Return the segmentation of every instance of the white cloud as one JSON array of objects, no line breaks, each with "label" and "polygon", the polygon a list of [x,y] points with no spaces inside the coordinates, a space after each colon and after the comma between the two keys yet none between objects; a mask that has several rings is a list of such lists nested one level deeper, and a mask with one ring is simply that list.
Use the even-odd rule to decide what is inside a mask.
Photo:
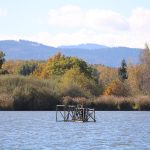
[{"label": "white cloud", "polygon": [[2,17],[3,16],[7,16],[7,10],[3,8],[0,8],[0,16]]},{"label": "white cloud", "polygon": [[76,6],[75,6],[67,5],[69,6],[65,6],[57,10],[57,9],[50,10],[48,18],[48,21],[50,25],[58,26],[67,27],[79,27],[77,26],[81,27],[82,25],[82,21],[83,21],[82,19],[84,18],[84,14],[80,7]]},{"label": "white cloud", "polygon": [[138,9],[133,10],[133,12],[129,19],[130,27],[131,25],[131,30],[136,33],[142,32],[143,33],[147,33],[147,35],[149,31],[150,33],[150,9],[136,8]]},{"label": "white cloud", "polygon": [[122,16],[118,13],[110,10],[106,10],[94,9],[83,11],[80,7],[76,6],[74,6],[68,5],[70,6],[65,6],[61,8],[57,9],[50,10],[48,18],[48,21],[50,25],[60,27],[66,27],[64,28],[72,27],[72,28],[76,27],[85,28],[108,32],[113,31],[127,30],[129,27],[128,23],[125,17]]},{"label": "white cloud", "polygon": [[126,22],[126,18],[120,15],[119,13],[108,10],[104,10],[94,9],[96,10],[91,10],[87,12],[86,11],[85,22],[85,26],[90,28],[102,31],[109,31],[109,32],[113,31],[128,30],[129,26],[127,20]]}]

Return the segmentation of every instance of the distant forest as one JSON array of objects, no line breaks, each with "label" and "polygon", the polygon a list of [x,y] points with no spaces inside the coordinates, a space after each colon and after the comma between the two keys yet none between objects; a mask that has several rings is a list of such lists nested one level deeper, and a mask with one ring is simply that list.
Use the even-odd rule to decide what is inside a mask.
[{"label": "distant forest", "polygon": [[102,65],[91,65],[83,60],[76,57],[71,57],[65,56],[59,52],[52,57],[47,60],[43,61],[36,61],[32,60],[28,61],[18,60],[5,60],[5,55],[1,50],[0,55],[0,110],[55,110],[56,104],[62,104],[66,105],[73,104],[75,105],[80,104],[90,107],[93,107],[97,110],[150,110],[150,50],[148,45],[146,43],[145,49],[141,51],[140,60],[140,64],[137,65],[127,64],[125,60],[122,60],[119,68],[115,68],[109,67]]}]

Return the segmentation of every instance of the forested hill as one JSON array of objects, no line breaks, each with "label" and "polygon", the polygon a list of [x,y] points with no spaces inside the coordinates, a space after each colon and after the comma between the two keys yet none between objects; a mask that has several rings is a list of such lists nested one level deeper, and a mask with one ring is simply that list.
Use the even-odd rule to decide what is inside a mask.
[{"label": "forested hill", "polygon": [[43,60],[59,52],[67,56],[76,56],[83,59],[89,63],[92,64],[103,64],[109,66],[114,66],[112,67],[120,66],[120,63],[122,59],[126,59],[127,63],[128,61],[135,64],[139,62],[139,59],[140,49],[135,48],[121,47],[108,47],[103,45],[93,44],[85,44],[69,46],[61,46],[56,48],[56,47],[47,46],[39,43],[22,40],[16,41],[10,40],[6,40],[4,41],[0,41],[0,50],[2,50],[6,55],[6,59],[16,59],[25,60],[34,59]]}]

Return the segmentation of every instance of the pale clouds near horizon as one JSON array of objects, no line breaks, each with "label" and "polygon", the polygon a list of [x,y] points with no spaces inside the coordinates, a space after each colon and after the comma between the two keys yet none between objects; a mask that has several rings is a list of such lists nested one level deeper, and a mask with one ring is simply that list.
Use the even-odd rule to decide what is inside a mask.
[{"label": "pale clouds near horizon", "polygon": [[[150,36],[149,32],[150,30],[150,9],[138,8],[134,8],[129,16],[124,16],[118,12],[106,9],[91,9],[85,10],[78,6],[71,5],[67,5],[56,9],[51,9],[45,17],[47,19],[44,23],[49,25],[49,31],[44,31],[44,29],[38,33],[33,35],[0,35],[0,40],[9,39],[23,39],[35,41],[45,44],[53,46],[66,45],[78,44],[83,43],[92,43],[103,44],[109,46],[120,46],[139,47],[143,48],[145,43],[150,41]],[[3,16],[7,14],[3,9],[0,9],[0,16]],[[52,29],[57,29],[60,31],[57,33],[51,33],[50,30]]]},{"label": "pale clouds near horizon", "polygon": [[68,5],[56,10],[57,9],[50,10],[48,20],[50,25],[53,26],[68,28],[72,28],[75,27],[91,29],[101,31],[110,32],[108,31],[122,30],[126,30],[128,27],[128,25],[125,18],[118,13],[110,10],[98,9],[91,9],[87,11],[82,10],[81,7]]}]

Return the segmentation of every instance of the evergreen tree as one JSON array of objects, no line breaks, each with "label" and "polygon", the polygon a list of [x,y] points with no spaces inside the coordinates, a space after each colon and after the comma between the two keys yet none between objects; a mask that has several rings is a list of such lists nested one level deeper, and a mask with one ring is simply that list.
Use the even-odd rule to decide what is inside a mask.
[{"label": "evergreen tree", "polygon": [[126,80],[124,79],[128,79],[127,69],[127,65],[125,59],[123,59],[121,63],[121,66],[118,70],[119,79],[123,82]]},{"label": "evergreen tree", "polygon": [[5,57],[4,59],[5,55],[1,50],[0,52],[0,69],[1,69],[4,62],[5,62]]},{"label": "evergreen tree", "polygon": [[32,62],[28,62],[24,63],[19,69],[18,72],[20,75],[24,75],[25,76],[29,75],[33,73],[37,67],[37,63],[35,62],[36,63]]}]

